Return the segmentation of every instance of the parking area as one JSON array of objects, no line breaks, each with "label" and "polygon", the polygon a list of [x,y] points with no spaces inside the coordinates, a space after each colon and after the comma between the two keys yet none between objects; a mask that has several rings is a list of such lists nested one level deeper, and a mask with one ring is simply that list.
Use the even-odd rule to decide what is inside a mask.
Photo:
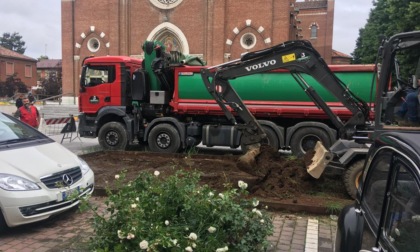
[{"label": "parking area", "polygon": [[[82,213],[76,208],[47,220],[41,222],[10,229],[7,233],[0,234],[0,252],[27,252],[31,251],[36,252],[65,252],[78,251],[80,252],[89,251],[88,244],[89,238],[93,236],[94,232],[91,225],[92,216],[92,212],[86,212]],[[335,238],[336,223],[335,219],[328,216],[311,216],[300,214],[293,214],[282,212],[273,212],[274,234],[268,239],[272,245],[269,251],[332,251],[333,245]],[[101,149],[96,139],[79,138],[75,132],[70,138],[63,139],[63,134],[57,133],[49,136],[73,152],[79,155],[99,150]],[[90,199],[91,204],[97,206],[100,212],[104,210],[104,198],[95,196]]]},{"label": "parking area", "polygon": [[[85,212],[81,212],[76,208],[69,211],[42,222],[14,228],[3,234],[0,234],[0,252],[89,252],[88,242],[94,233],[91,224],[93,214],[89,211]],[[301,252],[327,252],[332,250],[335,237],[336,221],[328,216],[315,216],[299,215],[281,212],[273,212],[274,234],[268,238],[271,244],[269,251],[274,252],[284,252],[288,251]],[[93,197],[89,200],[91,204],[98,207],[98,211],[104,211],[105,207],[103,197]]]}]

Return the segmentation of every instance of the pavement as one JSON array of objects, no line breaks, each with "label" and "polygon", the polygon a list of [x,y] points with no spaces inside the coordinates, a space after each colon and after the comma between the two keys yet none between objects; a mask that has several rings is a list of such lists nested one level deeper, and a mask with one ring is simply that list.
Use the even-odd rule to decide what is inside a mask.
[{"label": "pavement", "polygon": [[[71,210],[45,221],[10,229],[9,231],[0,235],[0,252],[82,252],[89,251],[87,247],[87,242],[94,233],[90,223],[92,219],[92,212],[86,212],[82,213],[76,209]],[[290,213],[275,211],[273,213],[274,234],[267,238],[271,245],[268,251],[273,252],[322,252],[333,251],[333,245],[335,240],[336,228],[336,220],[335,216],[316,215],[308,215],[297,213],[292,214]],[[50,137],[78,155],[86,154],[95,151],[102,150],[98,143],[97,139],[81,138],[75,132],[64,135],[59,133],[63,125],[57,126],[43,126],[38,129]],[[93,196],[90,200],[91,204],[97,206],[99,211],[104,211],[104,197]],[[0,111],[6,112],[1,108],[5,106],[0,106]]]}]

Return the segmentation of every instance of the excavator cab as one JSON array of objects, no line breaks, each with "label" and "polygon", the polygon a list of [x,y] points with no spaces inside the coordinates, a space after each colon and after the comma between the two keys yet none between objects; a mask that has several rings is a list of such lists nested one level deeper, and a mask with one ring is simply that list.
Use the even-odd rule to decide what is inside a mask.
[{"label": "excavator cab", "polygon": [[[351,162],[352,156],[356,152],[366,156],[373,136],[385,131],[420,131],[420,104],[419,88],[420,66],[420,39],[418,31],[412,33],[398,34],[388,40],[383,40],[378,52],[376,69],[377,73],[373,78],[377,78],[377,90],[371,90],[372,97],[377,97],[375,105],[375,119],[374,126],[367,131],[367,136],[365,139],[366,146],[357,142],[358,140],[357,136],[364,131],[363,129],[353,136],[356,141],[349,142],[345,139],[340,139],[327,150],[320,142],[315,145],[315,153],[312,164],[307,167],[310,174],[316,178],[320,176],[327,165],[331,165],[330,161],[335,157],[338,157],[339,162],[344,163]],[[359,167],[360,175],[355,177],[361,178],[363,167]],[[357,189],[359,182],[357,179],[354,185]],[[363,161],[358,163],[363,165]],[[350,194],[355,197],[354,193]]]},{"label": "excavator cab", "polygon": [[381,110],[378,110],[375,123],[378,130],[415,130],[420,127],[419,88],[420,66],[420,38],[411,37],[410,32],[404,37],[396,39],[390,38],[390,40],[382,50],[381,58],[383,62],[380,69],[378,69],[379,83],[378,87],[381,92],[378,100]]}]

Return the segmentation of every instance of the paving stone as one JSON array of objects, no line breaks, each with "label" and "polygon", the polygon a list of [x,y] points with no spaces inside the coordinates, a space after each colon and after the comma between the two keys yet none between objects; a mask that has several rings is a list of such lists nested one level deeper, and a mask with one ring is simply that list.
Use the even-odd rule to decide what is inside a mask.
[{"label": "paving stone", "polygon": [[[85,241],[92,235],[94,231],[86,221],[92,218],[88,213],[81,214],[77,212],[71,212],[60,216],[60,218],[23,228],[12,229],[11,233],[0,236],[0,251],[5,252],[23,251],[44,252],[73,252],[77,250],[66,247],[59,247],[68,245],[70,240],[74,240],[78,242]],[[273,220],[274,228],[274,233],[266,239],[271,245],[269,252],[283,251],[288,252],[328,252],[332,251],[336,233],[336,223],[324,217],[301,217],[294,215],[283,215],[276,213]],[[105,213],[101,203],[102,198],[93,197],[93,203],[102,208],[103,213]],[[77,252],[89,252],[80,250]]]}]

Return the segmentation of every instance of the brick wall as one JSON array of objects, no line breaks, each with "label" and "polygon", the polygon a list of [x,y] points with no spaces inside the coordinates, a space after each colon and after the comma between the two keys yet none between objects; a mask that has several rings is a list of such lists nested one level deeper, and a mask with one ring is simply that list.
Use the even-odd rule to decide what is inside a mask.
[{"label": "brick wall", "polygon": [[[30,90],[31,86],[35,86],[37,82],[37,74],[36,61],[34,60],[17,59],[13,58],[3,57],[0,56],[0,81],[4,81],[10,76],[6,74],[6,64],[9,63],[13,63],[14,69],[14,73],[18,74],[17,75],[16,77],[21,79],[21,80]],[[31,66],[32,71],[31,72],[31,76],[25,76],[25,69],[26,65]]]},{"label": "brick wall", "polygon": [[[62,40],[63,70],[63,94],[72,93],[78,94],[80,69],[83,58],[90,55],[142,55],[141,46],[154,29],[167,22],[173,25],[177,30],[182,32],[189,49],[189,54],[197,54],[202,55],[209,65],[214,65],[237,58],[246,51],[240,44],[241,37],[248,32],[255,35],[256,41],[255,46],[247,51],[253,51],[266,48],[290,39],[290,34],[294,34],[290,25],[290,14],[293,9],[294,0],[183,0],[177,7],[170,9],[161,9],[152,4],[149,0],[91,0],[87,1],[79,0],[62,0]],[[332,42],[332,21],[320,15],[317,19],[325,34],[315,42],[317,48],[326,58],[331,57],[330,51]],[[101,43],[98,51],[93,53],[88,50],[87,45],[90,38],[96,38]],[[332,12],[329,12],[332,20]],[[171,27],[169,31],[174,32]],[[90,27],[94,27],[93,32]]]}]

